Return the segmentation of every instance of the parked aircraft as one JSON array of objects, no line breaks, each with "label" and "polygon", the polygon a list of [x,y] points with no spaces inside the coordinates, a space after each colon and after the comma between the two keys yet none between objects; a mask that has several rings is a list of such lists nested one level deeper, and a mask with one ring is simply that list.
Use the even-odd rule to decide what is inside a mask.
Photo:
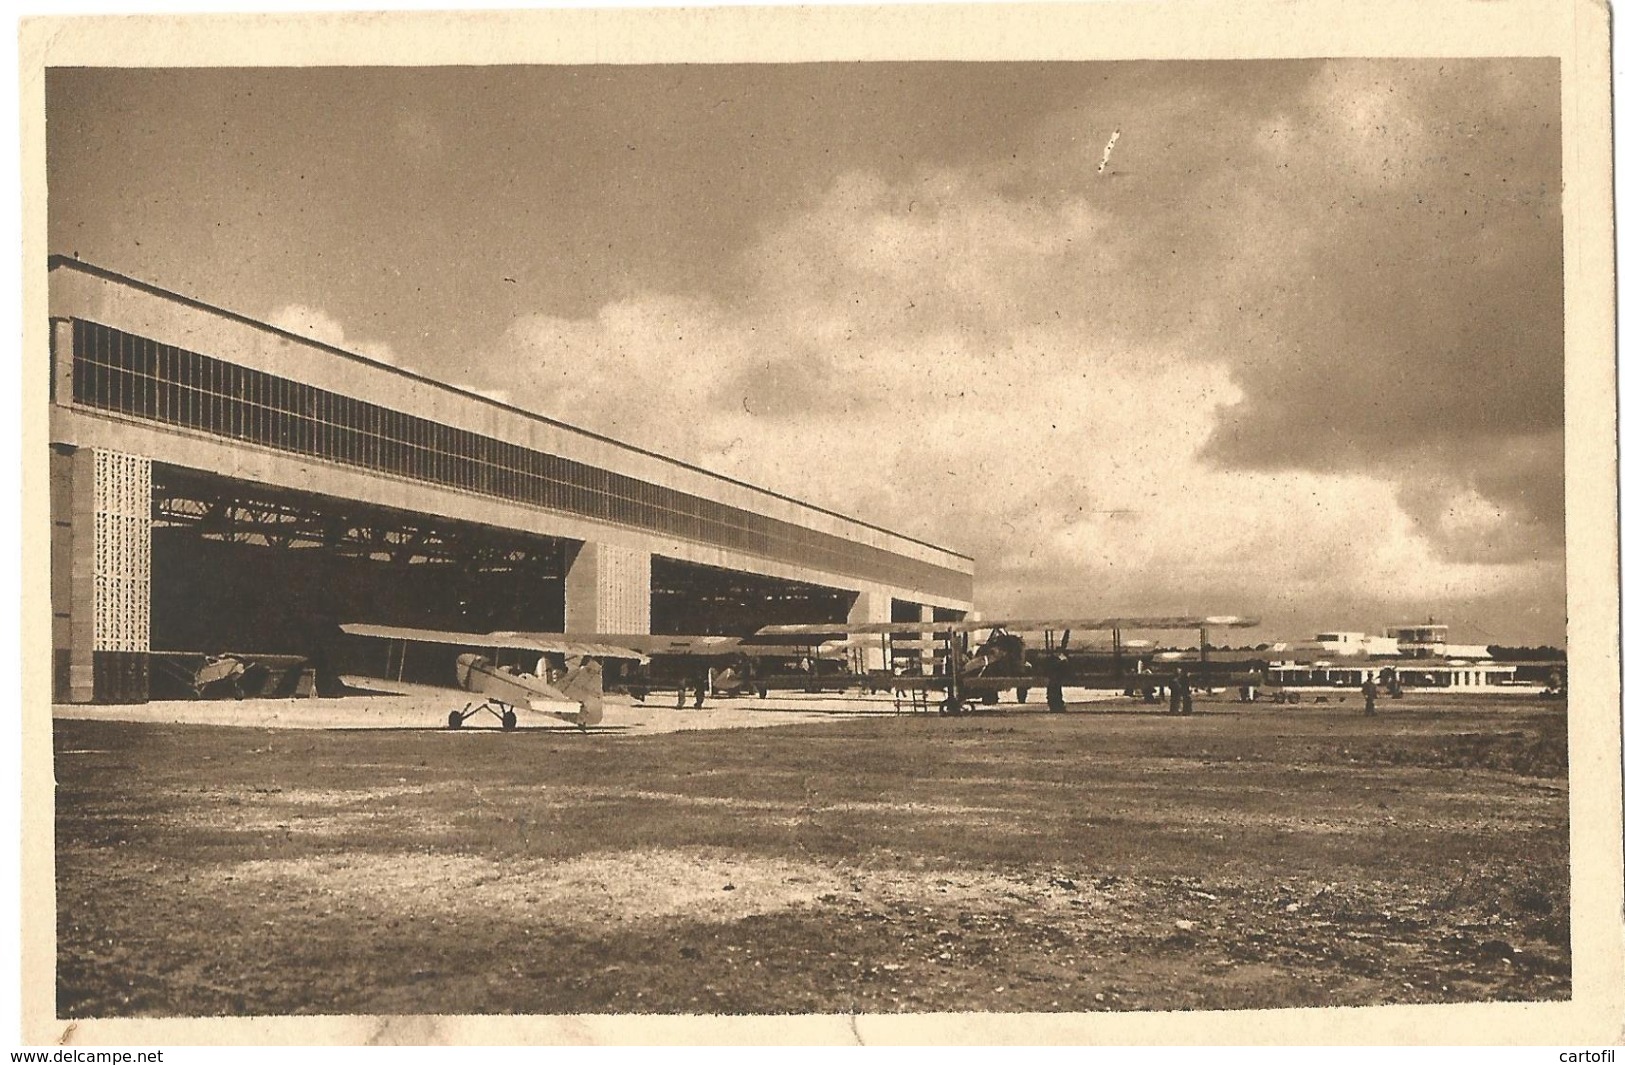
[{"label": "parked aircraft", "polygon": [[[456,678],[460,689],[485,698],[448,714],[448,727],[457,728],[481,710],[494,714],[506,730],[517,727],[519,709],[526,709],[588,728],[602,721],[602,696],[607,685],[643,700],[651,690],[674,689],[681,708],[692,690],[697,710],[708,693],[760,689],[765,695],[765,684],[751,663],[763,658],[816,657],[818,651],[806,645],[750,644],[743,637],[630,634],[568,634],[511,631],[478,633],[353,623],[339,626],[347,634],[410,643],[424,643],[566,656],[566,670],[554,684],[547,681],[545,665],[539,662],[535,673],[500,664],[483,655],[465,654],[457,657]],[[603,662],[629,663],[630,669],[605,681]],[[659,671],[649,668],[657,658],[661,664]]]},{"label": "parked aircraft", "polygon": [[[819,657],[821,651],[806,641],[791,644],[750,642],[746,637],[720,635],[594,634],[589,638],[596,642],[624,647],[642,653],[650,660],[613,678],[611,686],[641,700],[655,690],[675,690],[680,709],[692,690],[697,710],[707,694],[730,694],[754,691],[765,697],[769,678],[767,667],[774,661],[805,660]],[[515,633],[523,637],[556,638],[557,634],[535,633]]]},{"label": "parked aircraft", "polygon": [[[757,636],[826,636],[833,639],[899,635],[938,636],[945,646],[943,674],[914,678],[922,688],[940,687],[944,694],[941,711],[955,714],[978,704],[996,704],[1002,691],[1013,689],[1023,698],[1028,689],[1054,677],[1033,668],[1024,634],[1045,633],[1046,672],[1058,669],[1073,631],[1111,631],[1118,655],[1126,644],[1122,639],[1123,630],[1192,630],[1200,632],[1200,647],[1207,648],[1209,630],[1217,628],[1244,628],[1259,625],[1259,619],[1234,616],[1154,616],[1042,619],[968,620],[833,624],[771,625],[758,629]],[[972,650],[971,635],[986,632],[987,636]]]},{"label": "parked aircraft", "polygon": [[448,728],[459,728],[472,716],[485,710],[498,719],[505,730],[517,728],[520,709],[565,721],[584,729],[603,721],[603,676],[601,660],[627,660],[646,663],[649,656],[639,651],[614,644],[574,639],[557,634],[474,633],[352,623],[339,626],[348,635],[422,643],[564,655],[567,669],[554,685],[542,676],[499,664],[484,655],[465,653],[456,658],[456,681],[461,690],[482,697],[478,705],[469,700],[462,710],[451,710],[447,720]]}]

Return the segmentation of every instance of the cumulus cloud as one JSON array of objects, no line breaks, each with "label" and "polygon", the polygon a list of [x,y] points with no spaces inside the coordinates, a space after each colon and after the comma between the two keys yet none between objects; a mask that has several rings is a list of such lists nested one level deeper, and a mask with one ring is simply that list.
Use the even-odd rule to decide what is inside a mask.
[{"label": "cumulus cloud", "polygon": [[[235,307],[266,301],[326,304],[365,339],[313,306],[281,307],[279,324],[390,363],[399,351],[433,376],[975,554],[984,610],[1155,609],[1258,610],[1292,637],[1301,627],[1358,627],[1432,613],[1497,619],[1486,635],[1514,639],[1528,617],[1551,640],[1563,618],[1563,282],[1558,67],[1552,59],[1245,61],[1241,62],[935,63],[188,73],[177,95],[174,72],[60,71],[53,78],[51,244]],[[145,238],[130,256],[128,220],[140,217]],[[327,134],[311,135],[316,98]],[[187,283],[202,268],[221,283]]]},{"label": "cumulus cloud", "polygon": [[400,365],[400,358],[387,343],[348,337],[341,322],[320,309],[300,304],[287,304],[274,309],[266,318],[267,323],[290,332],[360,355],[381,363],[394,366]]},{"label": "cumulus cloud", "polygon": [[1220,464],[1259,469],[1379,470],[1404,486],[1403,503],[1440,549],[1459,556],[1474,543],[1450,515],[1463,495],[1480,496],[1501,518],[1480,528],[1490,555],[1551,558],[1562,544],[1563,334],[1561,188],[1556,63],[1329,64],[1299,101],[1257,132],[1249,177],[1251,226],[1274,237],[1265,248],[1238,246],[1232,253],[1253,305],[1235,318],[1236,338],[1250,353],[1233,364],[1244,397],[1222,417],[1206,454]]},{"label": "cumulus cloud", "polygon": [[[1427,100],[1392,101],[1379,69],[1353,87],[1314,83],[1297,112],[1236,125],[1238,177],[1191,176],[1177,195],[1211,193],[1224,209],[1170,214],[1148,173],[1172,164],[1171,131],[1126,125],[1114,158],[1140,187],[1082,166],[1077,184],[1025,196],[1021,167],[923,168],[902,179],[854,171],[833,182],[811,208],[767,230],[741,260],[743,283],[726,300],[651,291],[579,319],[534,315],[514,323],[491,360],[517,394],[564,419],[975,554],[980,603],[1019,613],[1080,609],[1256,610],[1296,619],[1335,601],[1393,615],[1428,603],[1561,598],[1561,566],[1549,549],[1561,514],[1561,406],[1560,311],[1496,245],[1503,238],[1539,258],[1546,224],[1501,218],[1494,240],[1442,213],[1430,234],[1373,235],[1414,226],[1407,199],[1464,195],[1443,169],[1414,156],[1453,144],[1424,128]],[[1377,207],[1305,233],[1318,196],[1294,198],[1270,169],[1290,158],[1326,196],[1368,197]],[[1466,166],[1508,149],[1486,124]],[[1396,258],[1334,270],[1333,255],[1378,255]],[[1519,171],[1520,192],[1555,210],[1530,184],[1539,174]],[[1489,103],[1455,120],[1490,124]],[[1104,139],[1075,137],[1079,162]],[[1315,624],[1383,621],[1383,617],[1321,618]],[[1135,158],[1136,134],[1158,147]],[[1271,129],[1298,145],[1269,146]]]}]

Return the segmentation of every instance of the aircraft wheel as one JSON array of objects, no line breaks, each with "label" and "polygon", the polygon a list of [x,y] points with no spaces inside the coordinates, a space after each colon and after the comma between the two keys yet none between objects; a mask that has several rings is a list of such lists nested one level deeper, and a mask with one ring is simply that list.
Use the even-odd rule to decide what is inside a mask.
[{"label": "aircraft wheel", "polygon": [[449,713],[447,721],[447,727],[451,729],[457,729],[463,726],[464,721],[464,717],[461,712],[454,710]]},{"label": "aircraft wheel", "polygon": [[1022,704],[1026,703],[1029,690],[1027,688],[1019,687],[1015,691],[1016,699],[1018,703]]},{"label": "aircraft wheel", "polygon": [[503,730],[510,731],[514,730],[517,726],[517,716],[513,709],[506,709],[501,716],[501,723]]}]

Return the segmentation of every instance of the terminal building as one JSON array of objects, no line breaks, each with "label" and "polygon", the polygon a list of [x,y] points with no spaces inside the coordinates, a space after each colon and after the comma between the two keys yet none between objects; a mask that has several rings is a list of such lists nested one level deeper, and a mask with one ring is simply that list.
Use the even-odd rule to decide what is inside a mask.
[{"label": "terminal building", "polygon": [[1414,658],[1396,658],[1391,662],[1359,665],[1341,664],[1331,661],[1270,663],[1267,682],[1272,686],[1287,688],[1358,687],[1368,680],[1381,683],[1391,677],[1405,688],[1432,688],[1457,691],[1489,691],[1504,688],[1515,682],[1517,670],[1515,665],[1463,660],[1418,661]]},{"label": "terminal building", "polygon": [[[1425,624],[1388,625],[1383,636],[1347,631],[1319,632],[1303,651],[1314,650],[1315,660],[1272,661],[1267,675],[1270,685],[1283,687],[1358,686],[1367,681],[1394,677],[1402,686],[1481,691],[1504,687],[1514,682],[1517,670],[1514,665],[1491,662],[1488,646],[1448,643],[1448,626],[1430,621]],[[1361,663],[1337,663],[1336,658],[1361,658]]]},{"label": "terminal building", "polygon": [[152,653],[162,652],[324,654],[339,622],[358,621],[472,631],[743,634],[769,623],[943,620],[971,610],[975,563],[964,555],[582,430],[72,259],[49,261],[51,389],[49,418],[54,697],[58,702],[145,701]]},{"label": "terminal building", "polygon": [[1452,644],[1448,640],[1448,625],[1431,622],[1424,624],[1408,624],[1388,626],[1383,636],[1349,631],[1330,631],[1318,633],[1311,642],[1327,654],[1338,656],[1362,655],[1375,657],[1438,658],[1480,660],[1490,659],[1491,655],[1487,645]]},{"label": "terminal building", "polygon": [[1398,655],[1415,658],[1447,658],[1480,660],[1491,658],[1488,645],[1451,644],[1448,639],[1448,626],[1431,620],[1425,624],[1409,623],[1386,627],[1386,638],[1393,641]]}]

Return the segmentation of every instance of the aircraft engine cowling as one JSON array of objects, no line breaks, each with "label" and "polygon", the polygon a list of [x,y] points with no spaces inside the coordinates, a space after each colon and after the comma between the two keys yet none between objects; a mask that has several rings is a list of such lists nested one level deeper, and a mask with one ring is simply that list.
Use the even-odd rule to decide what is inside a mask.
[{"label": "aircraft engine cowling", "polygon": [[974,656],[966,660],[962,669],[967,676],[991,672],[993,667],[1003,664],[1007,669],[1020,670],[1025,654],[1025,643],[1020,637],[1009,633],[998,633],[989,638],[977,651]]},{"label": "aircraft engine cowling", "polygon": [[477,691],[478,677],[483,673],[489,673],[492,668],[490,660],[484,656],[467,653],[458,656],[456,663],[456,675],[458,686],[467,691],[473,692]]}]

